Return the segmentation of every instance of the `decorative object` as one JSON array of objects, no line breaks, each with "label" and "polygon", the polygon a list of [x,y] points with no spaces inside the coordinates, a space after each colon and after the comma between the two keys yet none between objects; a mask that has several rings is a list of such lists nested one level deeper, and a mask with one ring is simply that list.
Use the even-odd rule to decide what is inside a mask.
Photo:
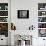
[{"label": "decorative object", "polygon": [[46,11],[38,11],[38,16],[46,16]]},{"label": "decorative object", "polygon": [[8,11],[0,11],[0,16],[8,16]]},{"label": "decorative object", "polygon": [[40,22],[38,25],[38,28],[46,28],[46,23],[41,24]]},{"label": "decorative object", "polygon": [[0,10],[8,10],[8,3],[0,3]]},{"label": "decorative object", "polygon": [[5,37],[8,37],[8,23],[0,23],[0,35],[5,35]]},{"label": "decorative object", "polygon": [[38,3],[38,10],[45,10],[46,8],[46,3]]},{"label": "decorative object", "polygon": [[38,22],[46,22],[46,17],[38,17]]},{"label": "decorative object", "polygon": [[12,23],[11,24],[11,30],[16,30],[16,26]]},{"label": "decorative object", "polygon": [[45,15],[45,12],[42,12],[42,15]]},{"label": "decorative object", "polygon": [[46,37],[46,29],[39,29],[39,37]]},{"label": "decorative object", "polygon": [[5,10],[8,10],[8,6],[5,6]]},{"label": "decorative object", "polygon": [[29,30],[34,30],[35,27],[32,25],[33,26],[29,26]]},{"label": "decorative object", "polygon": [[29,10],[18,10],[18,18],[29,18]]},{"label": "decorative object", "polygon": [[0,5],[0,9],[1,11],[1,7]]},{"label": "decorative object", "polygon": [[8,22],[8,19],[7,21],[8,17],[0,17],[0,22]]}]

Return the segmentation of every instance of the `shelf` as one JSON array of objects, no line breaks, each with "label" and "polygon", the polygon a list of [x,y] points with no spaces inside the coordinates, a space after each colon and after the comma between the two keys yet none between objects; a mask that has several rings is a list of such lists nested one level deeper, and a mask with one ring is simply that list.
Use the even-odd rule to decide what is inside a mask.
[{"label": "shelf", "polygon": [[9,11],[7,10],[0,10],[1,11]]},{"label": "shelf", "polygon": [[46,17],[46,15],[42,16],[37,16],[40,17]]},{"label": "shelf", "polygon": [[7,22],[0,22],[1,23],[9,23]]},{"label": "shelf", "polygon": [[46,28],[37,28],[40,29],[46,29]]},{"label": "shelf", "polygon": [[40,11],[46,11],[46,10],[37,10]]},{"label": "shelf", "polygon": [[1,17],[9,17],[7,16],[0,16]]},{"label": "shelf", "polygon": [[46,22],[37,22],[40,23],[46,23]]}]

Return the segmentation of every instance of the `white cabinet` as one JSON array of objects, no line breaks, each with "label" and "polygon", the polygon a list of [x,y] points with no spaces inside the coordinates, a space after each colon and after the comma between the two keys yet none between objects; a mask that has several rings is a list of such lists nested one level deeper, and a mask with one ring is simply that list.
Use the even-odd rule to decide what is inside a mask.
[{"label": "white cabinet", "polygon": [[42,37],[38,38],[38,46],[46,46],[46,38]]},{"label": "white cabinet", "polygon": [[0,45],[8,45],[8,37],[5,37],[5,35],[0,35]]}]

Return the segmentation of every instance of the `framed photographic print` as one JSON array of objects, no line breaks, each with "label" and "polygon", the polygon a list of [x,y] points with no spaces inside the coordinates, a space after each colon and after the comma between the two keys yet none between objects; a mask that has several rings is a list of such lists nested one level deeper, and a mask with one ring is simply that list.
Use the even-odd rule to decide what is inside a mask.
[{"label": "framed photographic print", "polygon": [[18,18],[29,18],[29,10],[18,10]]}]

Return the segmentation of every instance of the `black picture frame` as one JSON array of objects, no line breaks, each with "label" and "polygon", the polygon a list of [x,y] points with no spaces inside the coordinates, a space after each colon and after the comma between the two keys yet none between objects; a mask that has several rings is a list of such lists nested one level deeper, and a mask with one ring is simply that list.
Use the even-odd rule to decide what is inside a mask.
[{"label": "black picture frame", "polygon": [[29,10],[18,10],[18,16],[16,17],[21,18],[29,18]]}]

